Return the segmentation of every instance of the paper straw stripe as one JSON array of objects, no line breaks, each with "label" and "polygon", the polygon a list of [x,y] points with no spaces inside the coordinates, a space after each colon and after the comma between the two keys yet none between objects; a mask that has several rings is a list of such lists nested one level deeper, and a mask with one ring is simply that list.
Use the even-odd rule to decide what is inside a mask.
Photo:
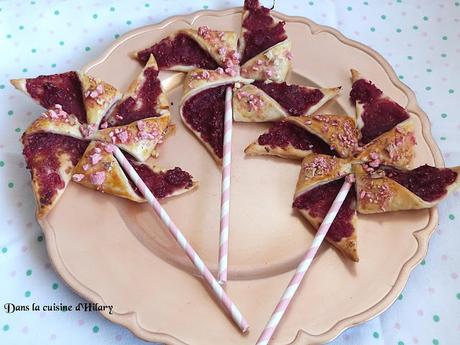
[{"label": "paper straw stripe", "polygon": [[221,202],[220,240],[219,243],[219,264],[218,277],[219,283],[224,284],[227,280],[228,258],[228,247],[229,225],[230,200],[231,170],[231,156],[232,134],[232,130],[233,118],[231,102],[232,96],[232,89],[229,85],[226,90],[225,101],[224,128],[223,148],[222,171]]},{"label": "paper straw stripe", "polygon": [[[229,199],[230,195],[230,191],[229,188],[227,188],[222,194],[225,199],[225,202],[224,200],[223,205],[229,205],[230,201]],[[224,186],[230,187],[230,179],[227,179],[228,182],[226,184],[224,180],[223,186],[226,187]]]},{"label": "paper straw stripe", "polygon": [[133,181],[148,202],[159,216],[177,242],[187,255],[197,269],[204,280],[210,287],[221,304],[230,315],[234,321],[243,333],[247,331],[249,326],[236,305],[231,301],[229,297],[217,281],[196,252],[190,245],[178,227],[174,223],[152,193],[145,184],[118,147],[115,147],[114,152],[117,159],[125,171]]},{"label": "paper straw stripe", "polygon": [[[229,209],[229,204],[227,201],[223,206],[222,204],[222,209],[223,207],[224,211],[228,213]],[[225,218],[222,219],[222,221],[224,221],[228,222],[229,220],[228,215],[226,215]],[[222,231],[227,231],[227,229],[226,229]],[[223,234],[226,235],[228,234]]]},{"label": "paper straw stripe", "polygon": [[222,255],[222,259],[226,259],[227,249],[228,248],[224,247],[222,249],[221,247]]},{"label": "paper straw stripe", "polygon": [[336,216],[348,193],[354,181],[353,175],[346,176],[346,178],[344,183],[336,197],[328,212],[316,234],[309,249],[302,259],[297,268],[295,273],[277,305],[271,317],[255,345],[267,345],[270,341],[277,327],[299,287],[309,267]]}]

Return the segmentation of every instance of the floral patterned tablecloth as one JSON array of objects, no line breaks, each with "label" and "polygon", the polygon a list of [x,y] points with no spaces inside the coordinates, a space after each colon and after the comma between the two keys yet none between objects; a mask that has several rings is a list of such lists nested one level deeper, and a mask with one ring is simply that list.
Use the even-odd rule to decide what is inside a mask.
[{"label": "floral patterned tablecloth", "polygon": [[[64,284],[50,266],[42,233],[34,218],[34,206],[29,174],[25,169],[19,141],[22,132],[41,111],[40,107],[29,101],[9,84],[9,78],[53,73],[78,68],[97,57],[120,35],[137,27],[158,22],[172,15],[184,14],[203,9],[223,9],[241,5],[242,1],[195,0],[115,1],[0,1],[0,194],[0,323],[0,344],[145,344],[127,330],[106,320],[98,312],[16,312],[8,315],[3,308],[4,303],[49,305],[58,304],[75,305],[83,301]],[[460,164],[460,115],[459,111],[460,79],[460,1],[371,0],[367,1],[285,1],[276,1],[276,9],[289,15],[305,16],[319,23],[337,28],[347,36],[367,44],[382,54],[393,66],[402,81],[408,84],[416,93],[419,103],[430,117],[434,137],[442,151],[447,165]],[[440,223],[431,240],[428,255],[413,272],[405,289],[388,311],[365,324],[347,330],[331,343],[335,345],[349,344],[358,345],[376,344],[397,345],[421,344],[426,345],[460,345],[460,230],[460,196],[456,193],[439,207]],[[270,6],[271,2],[263,0],[264,5]]]}]

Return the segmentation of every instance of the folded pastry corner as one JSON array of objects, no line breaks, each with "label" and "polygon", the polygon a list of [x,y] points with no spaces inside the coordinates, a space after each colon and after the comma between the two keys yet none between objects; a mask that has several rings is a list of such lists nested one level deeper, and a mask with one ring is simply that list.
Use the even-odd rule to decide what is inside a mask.
[{"label": "folded pastry corner", "polygon": [[[191,174],[179,167],[170,168],[170,169],[161,168],[147,162],[139,162],[131,160],[131,164],[139,175],[147,185],[156,198],[160,199],[168,198],[180,195],[198,188],[199,183]],[[135,188],[136,192],[140,193],[137,188]]]},{"label": "folded pastry corner", "polygon": [[286,78],[292,66],[291,62],[292,58],[291,49],[291,43],[288,39],[284,41],[280,42],[269,48],[245,62],[241,69],[241,75],[246,78],[257,80],[270,80],[274,82],[283,82]]},{"label": "folded pastry corner", "polygon": [[360,148],[360,152],[355,158],[357,162],[361,162],[369,164],[371,168],[376,168],[382,164],[402,168],[408,168],[412,162],[415,154],[414,151],[414,147],[416,144],[416,138],[414,132],[414,127],[412,118],[398,124],[392,129],[382,134],[364,146]]},{"label": "folded pastry corner", "polygon": [[57,105],[49,109],[42,113],[29,127],[26,131],[27,136],[28,135],[41,132],[45,132],[73,137],[74,138],[82,140],[89,136],[93,135],[92,127],[89,127],[85,124],[80,123],[77,117],[64,111],[60,105]]},{"label": "folded pastry corner", "polygon": [[114,149],[112,145],[96,141],[92,141],[88,146],[85,152],[75,168],[72,175],[72,180],[86,187],[138,202],[143,202],[144,200],[141,195],[138,195],[113,154]]},{"label": "folded pastry corner", "polygon": [[183,94],[181,100],[181,104],[185,100],[206,89],[208,89],[226,84],[227,85],[231,85],[239,82],[239,87],[244,87],[243,85],[249,84],[253,82],[253,80],[244,78],[238,75],[231,75],[224,73],[223,69],[219,68],[215,70],[209,70],[198,68],[191,71],[186,74],[183,85]]},{"label": "folded pastry corner", "polygon": [[[295,192],[293,205],[307,220],[315,229],[318,229],[331,206],[344,181],[345,177],[352,172],[350,160],[333,157],[326,155],[319,155],[313,154],[308,156],[303,160]],[[356,202],[356,198],[354,192],[349,192],[326,236],[326,238],[329,242],[347,257],[355,262],[359,261],[358,252]]]},{"label": "folded pastry corner", "polygon": [[358,147],[358,133],[354,119],[346,115],[337,115],[331,114],[319,115],[299,116],[297,117],[293,116],[287,117],[286,121],[304,129],[322,140],[329,145],[330,149],[336,152],[341,158],[351,157],[356,151]]},{"label": "folded pastry corner", "polygon": [[253,79],[260,80],[264,80],[269,79],[273,81],[280,82],[284,81],[291,66],[292,55],[290,51],[291,45],[284,28],[285,22],[281,21],[275,21],[270,13],[270,9],[265,7],[261,6],[258,0],[245,0],[242,16],[242,26],[238,46],[242,64],[241,71],[242,76]]},{"label": "folded pastry corner", "polygon": [[361,142],[365,145],[382,134],[390,130],[398,124],[410,118],[409,113],[402,107],[393,100],[388,97],[371,81],[363,76],[356,69],[351,69],[352,79],[352,88],[350,94],[350,100],[356,104],[356,113],[357,125],[360,130],[361,136]]},{"label": "folded pastry corner", "polygon": [[169,102],[165,93],[162,88],[161,82],[158,77],[159,71],[157,63],[154,56],[151,54],[146,64],[135,80],[134,79],[121,99],[114,108],[104,119],[101,128],[126,125],[138,120],[143,120],[147,118],[160,116],[165,114],[169,114]]},{"label": "folded pastry corner", "polygon": [[11,84],[17,89],[23,92],[43,107],[50,110],[59,104],[66,113],[75,115],[81,123],[86,123],[86,111],[83,103],[82,86],[77,72],[73,71],[63,73],[50,75],[41,75],[35,78],[15,79],[11,80]]},{"label": "folded pastry corner", "polygon": [[438,168],[427,165],[423,165],[411,170],[382,165],[376,168],[374,168],[367,164],[352,165],[356,179],[357,204],[358,212],[368,214],[404,210],[421,209],[430,208],[436,205],[456,189],[460,186],[460,176],[459,178],[460,167],[448,168]]},{"label": "folded pastry corner", "polygon": [[340,92],[341,87],[329,88],[317,88],[300,85],[290,85],[284,82],[280,83],[256,81],[253,84],[244,86],[234,92],[233,97],[234,117],[235,121],[246,122],[262,122],[277,121],[289,116],[311,115],[333,98]]},{"label": "folded pastry corner", "polygon": [[[89,145],[82,158],[75,168],[72,176],[72,180],[86,187],[117,196],[137,202],[144,202],[146,201],[138,189],[131,180],[125,173],[113,154],[114,148],[112,144],[108,144],[96,141],[92,141]],[[143,162],[138,162],[128,156],[128,159],[133,167],[150,190],[159,199],[178,195],[196,188],[197,183],[189,173],[177,167],[169,170],[161,169]]]},{"label": "folded pastry corner", "polygon": [[87,123],[98,128],[103,118],[112,106],[121,99],[122,95],[115,87],[98,78],[93,77],[81,72],[78,73],[82,87],[83,101],[85,106]]},{"label": "folded pastry corner", "polygon": [[113,86],[97,78],[92,77],[82,72],[71,71],[52,75],[43,75],[33,78],[11,80],[12,85],[29,96],[36,102],[47,109],[54,109],[57,105],[64,111],[75,116],[82,123],[87,123],[97,128],[102,118],[115,102],[120,99],[121,93]]},{"label": "folded pastry corner", "polygon": [[58,134],[39,131],[35,130],[27,131],[22,135],[23,151],[27,166],[30,171],[32,179],[32,187],[36,201],[37,209],[36,214],[38,218],[43,218],[53,209],[64,192],[70,180],[74,167],[82,156],[89,142],[68,136]]},{"label": "folded pastry corner", "polygon": [[197,29],[186,29],[180,30],[180,32],[186,34],[197,42],[201,48],[209,54],[216,62],[219,66],[224,68],[233,67],[239,65],[239,55],[237,51],[238,37],[237,32],[213,30],[206,26],[202,26]]},{"label": "folded pastry corner", "polygon": [[27,79],[25,78],[18,78],[16,79],[11,79],[10,82],[16,89],[22,92],[31,97],[27,90]]},{"label": "folded pastry corner", "polygon": [[141,120],[138,120],[127,125],[123,125],[99,130],[94,134],[94,139],[110,143],[115,144],[125,151],[132,155],[137,161],[145,161],[151,156],[156,156],[155,147],[162,142],[170,130],[170,116],[168,112],[158,117],[152,117]]},{"label": "folded pastry corner", "polygon": [[247,84],[238,89],[235,89],[232,99],[233,111],[233,117],[236,122],[266,122],[279,120],[285,117],[286,113],[277,102],[260,89],[253,85]]},{"label": "folded pastry corner", "polygon": [[181,29],[148,48],[134,53],[134,57],[144,65],[148,60],[150,55],[154,55],[161,70],[167,70],[183,72],[188,72],[197,68],[201,68],[213,70],[220,66],[220,67],[231,70],[239,65],[239,55],[237,51],[237,36],[236,32],[213,30],[206,26],[202,26],[197,29]]},{"label": "folded pastry corner", "polygon": [[283,158],[297,160],[301,160],[305,157],[313,153],[327,154],[333,156],[335,153],[328,144],[318,137],[305,129],[287,121],[280,121],[275,123],[266,131],[258,137],[258,139],[246,147],[244,151],[246,155],[266,155],[277,156]]}]

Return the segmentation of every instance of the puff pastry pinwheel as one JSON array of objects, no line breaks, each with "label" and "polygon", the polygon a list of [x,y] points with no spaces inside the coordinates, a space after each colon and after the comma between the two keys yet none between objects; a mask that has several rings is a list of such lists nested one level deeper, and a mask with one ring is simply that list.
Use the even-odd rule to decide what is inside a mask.
[{"label": "puff pastry pinwheel", "polygon": [[[354,261],[358,261],[357,211],[365,213],[380,212],[378,206],[365,204],[366,199],[360,199],[360,195],[367,196],[362,190],[365,181],[372,180],[367,174],[375,170],[379,175],[384,166],[393,171],[405,171],[410,165],[414,157],[414,147],[416,143],[412,121],[408,116],[402,121],[390,122],[392,114],[383,113],[371,121],[381,121],[386,127],[364,144],[362,131],[372,127],[372,122],[360,127],[355,119],[347,115],[325,114],[290,114],[273,123],[269,129],[245,149],[245,154],[256,155],[275,155],[287,159],[302,160],[300,172],[294,195],[293,207],[299,211],[316,230],[328,211],[346,176],[352,173],[356,174],[355,190],[350,191],[327,236],[328,241],[347,257]],[[384,98],[385,102],[394,103],[388,98]],[[243,88],[256,87],[246,84]],[[365,82],[376,88],[369,80]],[[351,90],[352,98],[356,91]]]},{"label": "puff pastry pinwheel", "polygon": [[[313,150],[305,153],[295,193],[293,206],[311,223],[314,228],[318,227],[342,184],[345,175],[353,173],[355,177],[355,191],[351,190],[330,229],[326,239],[353,261],[358,261],[358,240],[356,228],[356,212],[367,214],[427,208],[433,207],[460,186],[460,167],[448,168],[438,168],[427,165],[411,168],[416,143],[412,120],[406,110],[387,97],[370,81],[360,77],[358,71],[352,70],[353,86],[350,95],[351,100],[356,102],[357,112],[357,131],[354,138],[353,147],[349,150],[341,150],[337,143],[331,144],[330,136],[325,136],[329,127],[323,130],[313,132],[300,117],[291,117],[284,122],[302,124],[308,136],[314,134],[330,145],[336,155],[348,158],[341,158],[317,153]],[[358,137],[362,140],[358,146]],[[338,128],[333,131],[339,133]],[[344,138],[343,135],[335,138]],[[308,124],[313,125],[309,119]]]},{"label": "puff pastry pinwheel", "polygon": [[194,188],[197,184],[188,173],[178,168],[162,170],[143,162],[151,156],[158,156],[156,148],[175,127],[171,125],[168,103],[158,78],[158,67],[152,55],[143,70],[123,95],[114,87],[103,81],[80,72],[73,71],[49,76],[40,76],[36,78],[12,80],[12,84],[47,109],[41,116],[32,123],[22,136],[23,150],[27,165],[31,172],[33,189],[37,205],[37,217],[41,218],[47,215],[57,203],[71,180],[92,188],[140,202],[144,201],[132,186],[130,181],[120,168],[116,169],[112,154],[100,148],[116,145],[125,151],[142,176],[146,178],[149,186],[159,198],[175,195]]}]

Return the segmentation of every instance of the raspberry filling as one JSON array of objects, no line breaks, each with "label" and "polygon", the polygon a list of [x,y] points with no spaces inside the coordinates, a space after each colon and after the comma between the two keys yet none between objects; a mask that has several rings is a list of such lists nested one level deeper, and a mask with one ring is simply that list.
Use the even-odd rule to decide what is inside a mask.
[{"label": "raspberry filling", "polygon": [[127,98],[117,105],[115,111],[110,116],[110,126],[116,126],[125,125],[141,119],[160,116],[155,110],[158,98],[162,91],[161,87],[161,83],[158,78],[158,70],[152,67],[151,67],[144,70],[144,80],[141,87],[138,90],[136,95]]},{"label": "raspberry filling", "polygon": [[350,93],[350,98],[352,102],[369,103],[374,100],[378,99],[382,95],[382,91],[375,86],[372,82],[363,79],[359,79],[353,83],[351,92]]},{"label": "raspberry filling", "polygon": [[316,104],[323,98],[324,94],[318,89],[309,89],[296,85],[289,85],[285,82],[281,83],[277,83],[273,82],[269,83],[265,83],[262,81],[256,81],[252,84],[261,89],[280,104],[290,115],[295,116],[304,115],[310,108],[310,107]]},{"label": "raspberry filling", "polygon": [[73,71],[65,73],[45,76],[44,75],[34,78],[26,80],[26,88],[31,97],[36,100],[44,107],[48,109],[53,108],[56,104],[60,104],[63,110],[69,114],[74,114],[81,123],[86,123],[86,111],[84,106],[80,80],[76,72]]},{"label": "raspberry filling", "polygon": [[282,22],[275,23],[274,19],[270,16],[270,9],[260,6],[259,0],[246,0],[244,6],[245,10],[249,11],[248,16],[243,20],[242,26],[247,30],[244,35],[245,46],[242,55],[242,59],[241,63],[244,63],[255,56],[278,43],[287,39],[287,38],[284,28],[285,22],[281,21]]},{"label": "raspberry filling", "polygon": [[[311,216],[323,219],[325,217],[344,182],[344,178],[343,178],[317,187],[303,194],[295,199],[293,206],[298,209],[307,210]],[[343,238],[351,236],[354,231],[352,220],[355,213],[356,198],[355,193],[350,192],[347,196],[331,226],[327,234],[328,238],[338,243]]]},{"label": "raspberry filling", "polygon": [[427,165],[423,165],[413,170],[408,171],[404,171],[391,167],[381,167],[385,172],[385,176],[394,180],[427,202],[432,202],[444,196],[447,192],[447,187],[456,181],[458,173],[448,168],[438,168]]},{"label": "raspberry filling", "polygon": [[277,122],[270,128],[268,132],[261,135],[258,139],[258,143],[261,145],[268,145],[273,148],[278,147],[284,148],[291,144],[294,148],[307,151],[311,150],[316,153],[334,155],[334,153],[326,143],[316,136],[301,128],[293,124],[286,122]]},{"label": "raspberry filling", "polygon": [[38,189],[39,201],[41,205],[47,205],[51,204],[58,190],[65,188],[65,183],[61,178],[59,174],[60,163],[59,158],[64,155],[68,156],[74,166],[76,165],[84,153],[89,142],[62,135],[47,133],[38,133],[30,135],[26,135],[22,138],[24,146],[23,153],[27,164],[27,168],[30,169],[33,180],[37,181]]},{"label": "raspberry filling", "polygon": [[400,123],[409,118],[409,114],[403,108],[393,101],[386,99],[380,99],[364,105],[364,110],[362,117],[364,124],[363,128],[361,129],[362,137],[361,141],[365,144],[382,134],[390,130]]},{"label": "raspberry filling", "polygon": [[[166,197],[172,194],[176,191],[184,188],[186,189],[191,188],[193,184],[192,177],[190,174],[178,167],[162,172],[154,172],[151,168],[144,164],[132,161],[131,162],[133,167],[156,198],[161,199]],[[138,195],[142,196],[142,195],[137,187],[130,179],[130,182],[133,188]]]},{"label": "raspberry filling", "polygon": [[222,158],[223,154],[223,136],[224,124],[225,102],[225,92],[228,85],[224,85],[205,90],[193,96],[185,102],[182,113],[185,120],[192,128],[194,130],[200,133],[201,139],[210,145],[217,157]]},{"label": "raspberry filling", "polygon": [[205,69],[215,69],[219,66],[212,57],[204,50],[200,46],[200,45],[188,36],[184,34],[178,34],[173,38],[167,37],[151,47],[138,52],[138,59],[143,65],[147,62],[151,54],[154,55],[160,69],[166,69],[178,65],[193,66]]},{"label": "raspberry filling", "polygon": [[355,82],[350,93],[350,99],[364,104],[364,110],[362,116],[362,120],[364,125],[361,129],[362,136],[361,141],[365,145],[380,135],[390,130],[400,123],[409,118],[409,114],[399,105],[395,102],[389,99],[381,97],[382,91],[369,81],[363,80],[362,79]]}]

